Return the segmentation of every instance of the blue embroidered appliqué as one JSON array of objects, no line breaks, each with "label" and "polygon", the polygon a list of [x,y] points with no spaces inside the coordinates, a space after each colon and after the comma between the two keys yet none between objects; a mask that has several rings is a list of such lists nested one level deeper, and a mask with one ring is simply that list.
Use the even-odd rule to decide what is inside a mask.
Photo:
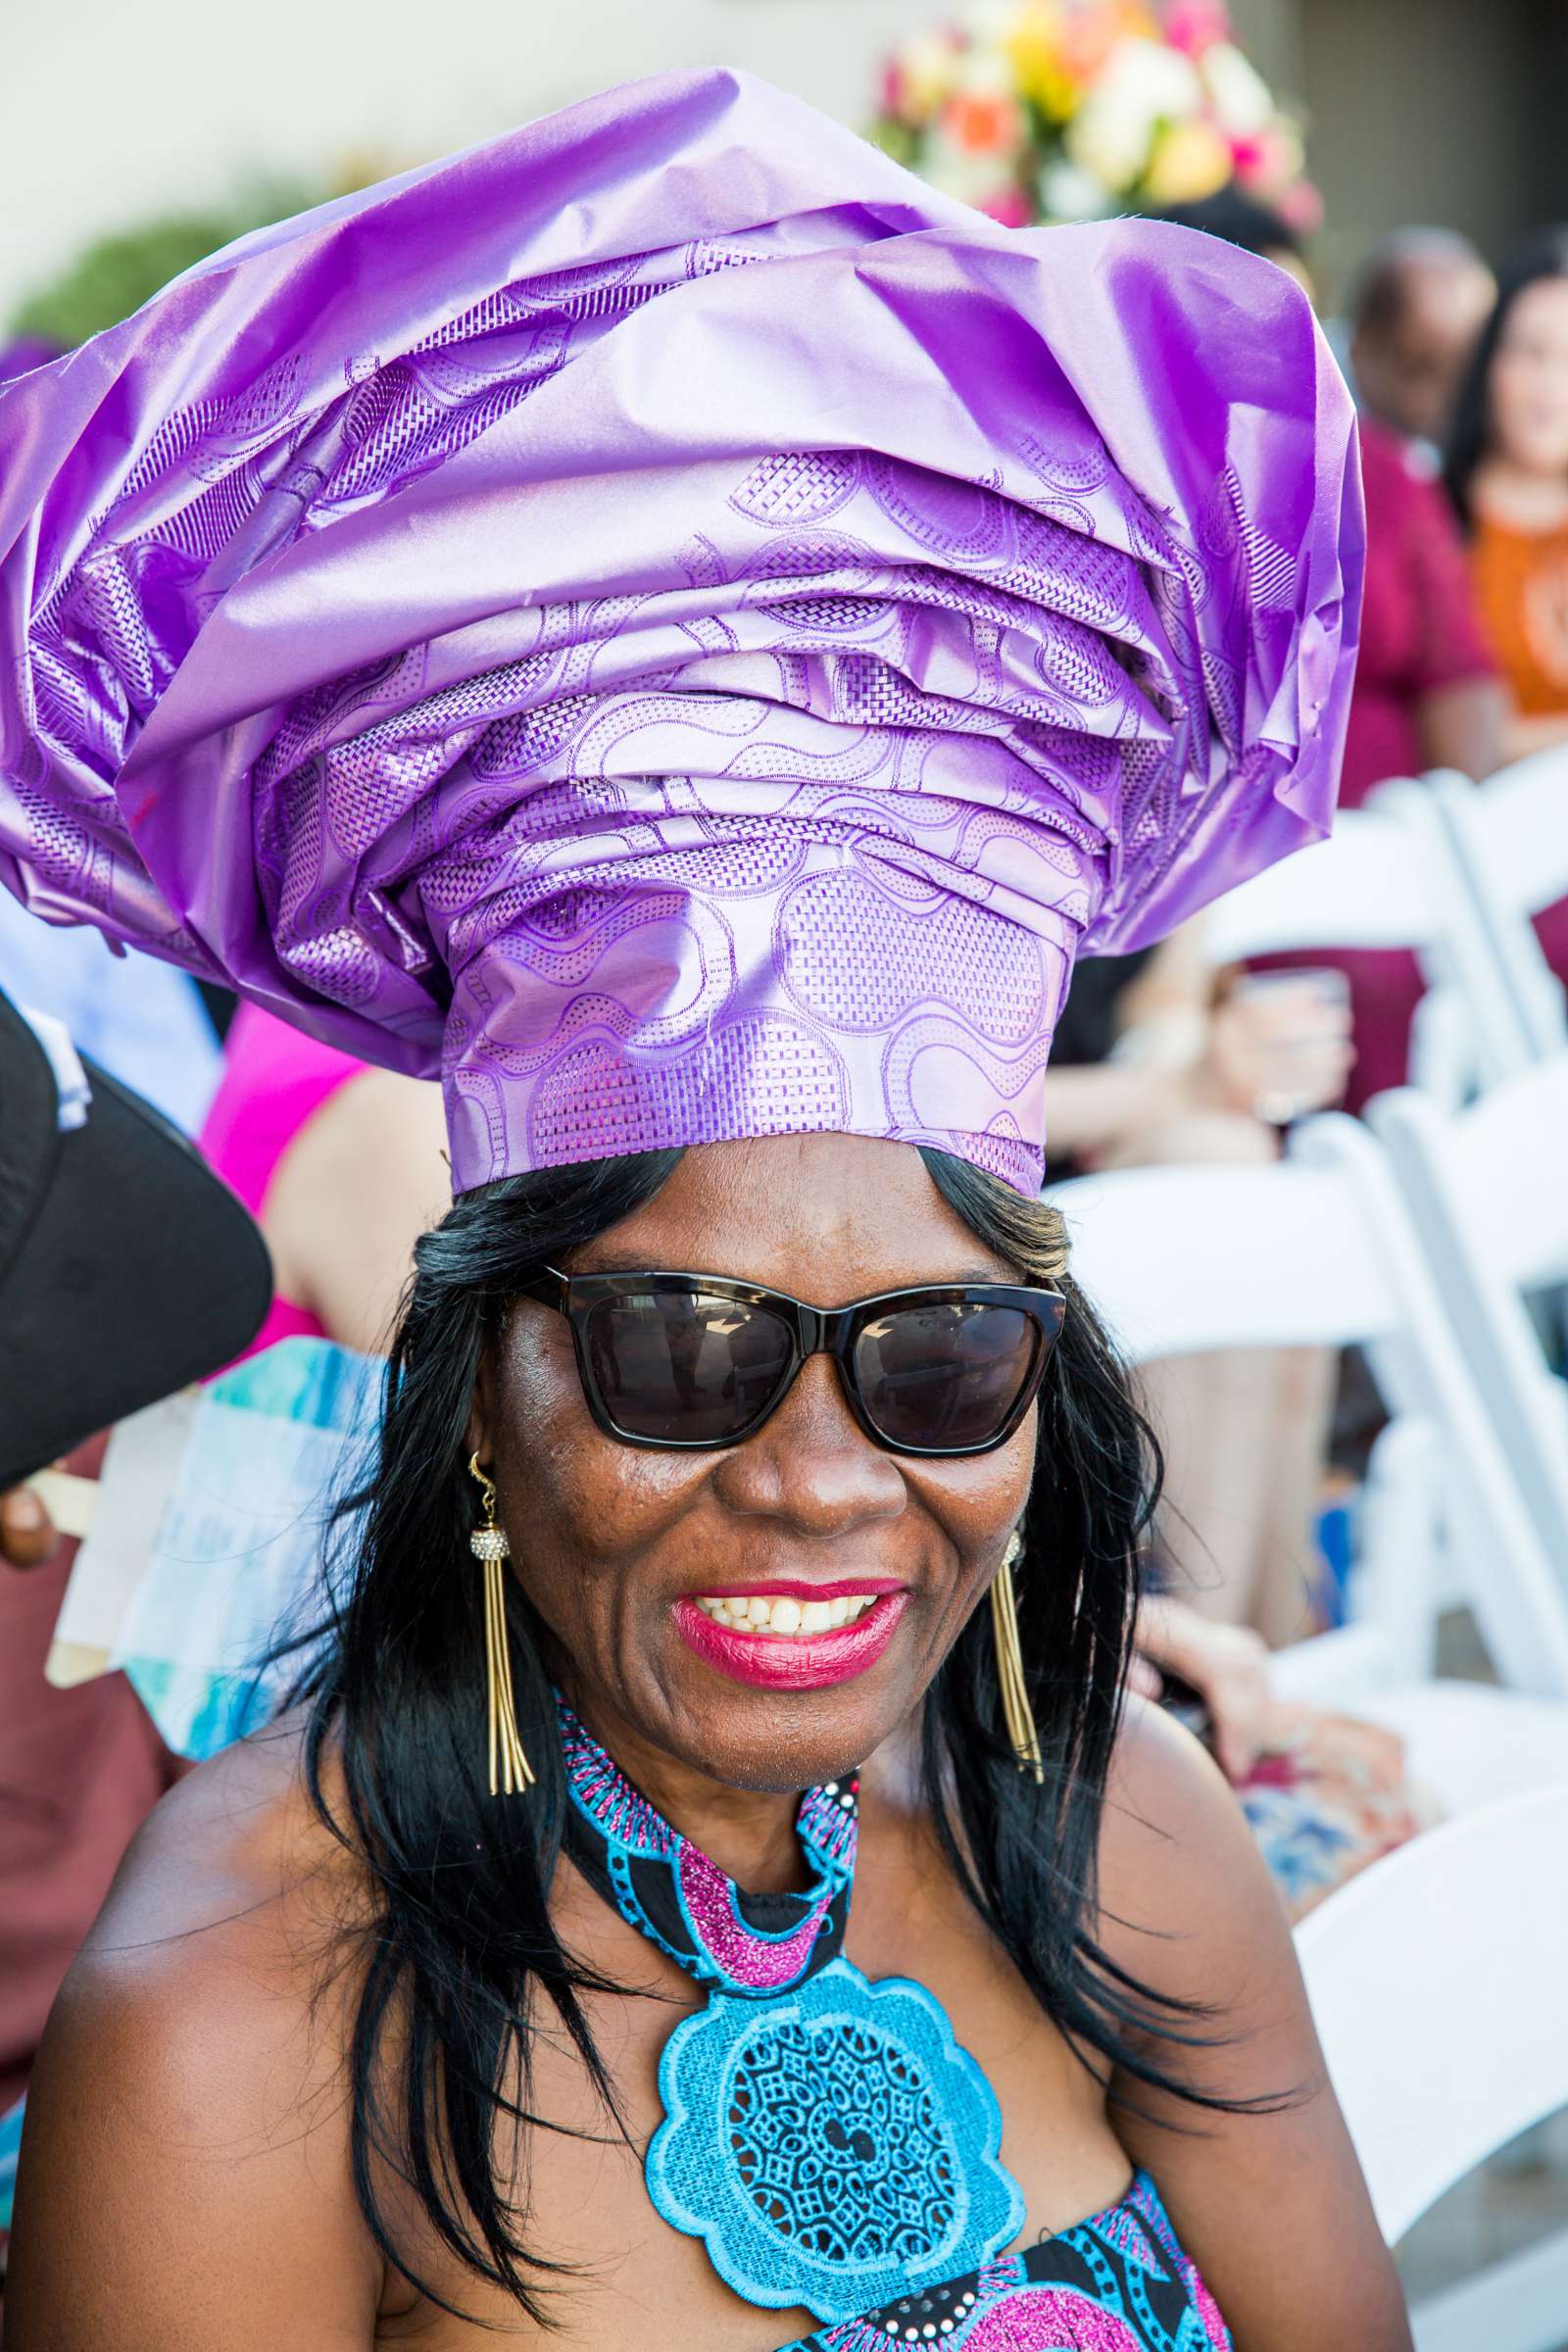
[{"label": "blue embroidered appliqu\u00e9", "polygon": [[934,1998],[907,1979],[872,1984],[848,1962],[838,1958],[784,1996],[762,2004],[718,1994],[675,2030],[662,2054],[659,2081],[666,2114],[649,2148],[645,2178],[656,2209],[675,2228],[704,2239],[715,2270],[736,2292],[764,2308],[803,2306],[823,2322],[844,2321],[896,2295],[977,2267],[1015,2235],[1024,2218],[1021,2192],[1000,2163],[1001,2118],[994,2094]]}]

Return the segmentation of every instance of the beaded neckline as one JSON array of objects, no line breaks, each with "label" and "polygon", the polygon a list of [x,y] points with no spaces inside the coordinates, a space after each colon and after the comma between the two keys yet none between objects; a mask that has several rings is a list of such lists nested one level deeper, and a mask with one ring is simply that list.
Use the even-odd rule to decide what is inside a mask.
[{"label": "beaded neckline", "polygon": [[810,1882],[804,1892],[748,1893],[657,1811],[593,1739],[564,1699],[557,1698],[569,1793],[564,1843],[572,1859],[607,1901],[694,1978],[741,1998],[762,1998],[793,1987],[827,1965],[842,1950],[858,1845],[858,1778],[808,1789],[801,1800],[796,1827]]},{"label": "beaded neckline", "polygon": [[1001,2115],[993,2092],[934,1997],[906,1978],[869,1982],[842,1953],[858,1841],[858,1785],[852,1781],[807,1791],[797,1825],[809,1884],[800,1894],[748,1894],[659,1814],[562,1701],[560,1712],[567,1781],[566,1850],[608,1902],[709,1989],[705,2006],[676,2025],[661,2056],[659,2080],[665,2115],[649,2144],[644,2174],[653,2206],[672,2228],[703,2240],[715,2272],[741,2297],[763,2309],[803,2308],[834,2324],[981,2266],[1015,2236],[1024,2217],[1021,2192],[1000,2162]]}]

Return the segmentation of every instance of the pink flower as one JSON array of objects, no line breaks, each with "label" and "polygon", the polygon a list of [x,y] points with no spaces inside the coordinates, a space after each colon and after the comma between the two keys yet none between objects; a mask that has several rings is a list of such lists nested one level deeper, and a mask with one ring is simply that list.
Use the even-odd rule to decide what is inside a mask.
[{"label": "pink flower", "polygon": [[978,209],[1003,225],[1010,228],[1028,226],[1034,216],[1025,191],[1014,185],[1001,189],[981,202]]},{"label": "pink flower", "polygon": [[1175,47],[1195,58],[1212,45],[1232,38],[1232,27],[1224,0],[1169,0],[1164,19],[1165,38]]},{"label": "pink flower", "polygon": [[1304,160],[1299,132],[1288,117],[1276,115],[1271,122],[1257,130],[1230,134],[1230,144],[1237,176],[1247,186],[1271,200],[1299,177]]}]

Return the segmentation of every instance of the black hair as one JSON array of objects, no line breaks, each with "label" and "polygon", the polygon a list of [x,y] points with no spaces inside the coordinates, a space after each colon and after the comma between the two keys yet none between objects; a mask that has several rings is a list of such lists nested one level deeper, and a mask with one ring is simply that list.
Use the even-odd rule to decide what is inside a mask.
[{"label": "black hair", "polygon": [[[666,1151],[507,1179],[463,1197],[416,1249],[416,1270],[392,1347],[375,1471],[339,1519],[346,1530],[327,1643],[295,1694],[311,1699],[306,1765],[316,1808],[367,1874],[369,1911],[350,1933],[360,1979],[348,2048],[353,2180],[381,2256],[433,2302],[457,2310],[422,2278],[387,2210],[387,2168],[412,2190],[437,2237],[468,2273],[501,2287],[540,2321],[554,2266],[527,2247],[527,2206],[512,2202],[519,2134],[548,2127],[529,2111],[531,2019],[553,2007],[615,2126],[614,2095],[585,2021],[583,1994],[608,1989],[563,1948],[548,1909],[566,1798],[540,1626],[515,1577],[508,1600],[517,1720],[538,1783],[525,1799],[493,1800],[473,1725],[484,1688],[483,1594],[467,1547],[476,1513],[466,1440],[480,1358],[523,1284],[653,1197],[680,1155]],[[1195,2043],[1202,2012],[1151,1994],[1101,1951],[1094,1934],[1096,1854],[1138,1597],[1138,1561],[1158,1488],[1158,1451],[1092,1311],[1067,1275],[1059,1213],[944,1152],[921,1153],[939,1193],[979,1238],[1032,1280],[1059,1279],[1070,1303],[1041,1396],[1037,1462],[1023,1531],[1017,1616],[1045,1769],[1044,1786],[1020,1772],[1005,1731],[988,1608],[973,1613],[925,1700],[921,1767],[936,1831],[956,1877],[1045,2010],[1077,2046],[1143,2082],[1215,2108],[1151,2054],[1157,2036]]]},{"label": "black hair", "polygon": [[1568,278],[1568,227],[1557,226],[1540,233],[1517,251],[1497,271],[1497,297],[1466,368],[1455,403],[1443,478],[1462,526],[1468,531],[1474,527],[1473,479],[1488,450],[1491,429],[1489,378],[1513,306],[1529,288],[1547,279]]},{"label": "black hair", "polygon": [[1245,192],[1232,182],[1208,197],[1164,208],[1159,217],[1174,223],[1213,235],[1241,249],[1264,257],[1282,250],[1302,261],[1305,257],[1303,242],[1298,231],[1274,207]]}]

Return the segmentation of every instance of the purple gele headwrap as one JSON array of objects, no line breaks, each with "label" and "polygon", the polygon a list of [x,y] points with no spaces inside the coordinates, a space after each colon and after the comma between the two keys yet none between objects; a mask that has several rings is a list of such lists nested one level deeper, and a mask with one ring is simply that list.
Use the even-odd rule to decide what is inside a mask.
[{"label": "purple gele headwrap", "polygon": [[802,104],[740,74],[673,74],[609,94],[475,151],[250,236],[179,278],[128,321],[0,392],[0,878],[38,911],[154,949],[371,1061],[446,1080],[456,1190],[522,1169],[658,1146],[824,1128],[937,1143],[1031,1190],[1042,1175],[1045,1055],[1076,952],[1136,948],[1329,825],[1352,667],[1362,549],[1351,405],[1298,287],[1273,266],[1184,230],[1142,221],[1010,232],[935,192]]}]

